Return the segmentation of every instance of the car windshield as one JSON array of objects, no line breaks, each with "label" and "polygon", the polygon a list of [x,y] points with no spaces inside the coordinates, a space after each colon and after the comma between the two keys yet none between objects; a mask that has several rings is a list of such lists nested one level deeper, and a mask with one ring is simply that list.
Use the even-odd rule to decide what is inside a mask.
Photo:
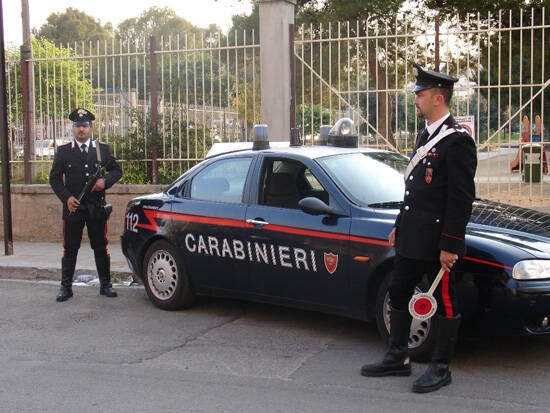
[{"label": "car windshield", "polygon": [[357,204],[361,206],[384,207],[396,207],[403,200],[404,186],[403,176],[408,162],[407,158],[399,154],[388,152],[375,152],[371,153],[357,153],[327,156],[317,160],[347,196]]}]

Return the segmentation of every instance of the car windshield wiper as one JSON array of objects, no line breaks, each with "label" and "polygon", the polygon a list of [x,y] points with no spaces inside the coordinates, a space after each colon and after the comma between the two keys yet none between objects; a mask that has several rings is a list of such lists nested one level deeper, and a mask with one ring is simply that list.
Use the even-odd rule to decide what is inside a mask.
[{"label": "car windshield wiper", "polygon": [[383,208],[389,208],[400,207],[403,203],[403,201],[391,201],[389,202],[384,202],[368,204],[368,207]]}]

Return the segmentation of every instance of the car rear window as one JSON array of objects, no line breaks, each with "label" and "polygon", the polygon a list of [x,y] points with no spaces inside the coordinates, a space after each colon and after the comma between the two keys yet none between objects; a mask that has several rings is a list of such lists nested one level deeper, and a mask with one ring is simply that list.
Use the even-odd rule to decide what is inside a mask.
[{"label": "car rear window", "polygon": [[242,199],[245,182],[252,158],[232,158],[230,159],[223,159],[212,163],[194,177],[192,181],[190,195],[192,199],[213,201],[217,202],[240,203]]}]

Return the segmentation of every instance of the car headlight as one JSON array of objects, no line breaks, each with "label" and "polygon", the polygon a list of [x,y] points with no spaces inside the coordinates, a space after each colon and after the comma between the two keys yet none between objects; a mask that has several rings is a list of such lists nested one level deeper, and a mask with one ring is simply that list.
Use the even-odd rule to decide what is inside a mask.
[{"label": "car headlight", "polygon": [[526,261],[521,261],[516,264],[513,269],[513,278],[519,280],[532,280],[550,278],[550,260],[524,260]]}]

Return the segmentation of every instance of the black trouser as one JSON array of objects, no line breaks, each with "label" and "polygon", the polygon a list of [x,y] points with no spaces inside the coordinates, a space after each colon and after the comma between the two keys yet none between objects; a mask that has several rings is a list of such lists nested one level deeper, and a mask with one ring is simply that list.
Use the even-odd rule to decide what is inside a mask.
[{"label": "black trouser", "polygon": [[103,217],[91,217],[87,210],[78,210],[63,220],[63,235],[64,239],[63,244],[64,250],[62,260],[62,277],[61,284],[67,287],[72,285],[77,256],[81,243],[84,225],[86,225],[91,247],[94,251],[95,262],[101,286],[110,284],[110,257],[107,250],[108,241],[106,236],[107,232],[107,220]]},{"label": "black trouser", "polygon": [[[423,277],[426,273],[430,286],[441,268],[440,262],[435,260],[419,260],[406,258],[396,254],[394,268],[389,287],[389,294],[392,308],[403,311],[408,311],[408,305],[416,287],[421,281]],[[448,273],[446,272],[435,291],[434,294],[438,304],[437,313],[444,317],[451,318],[458,314],[457,309],[455,291],[455,279],[454,272]]]}]

